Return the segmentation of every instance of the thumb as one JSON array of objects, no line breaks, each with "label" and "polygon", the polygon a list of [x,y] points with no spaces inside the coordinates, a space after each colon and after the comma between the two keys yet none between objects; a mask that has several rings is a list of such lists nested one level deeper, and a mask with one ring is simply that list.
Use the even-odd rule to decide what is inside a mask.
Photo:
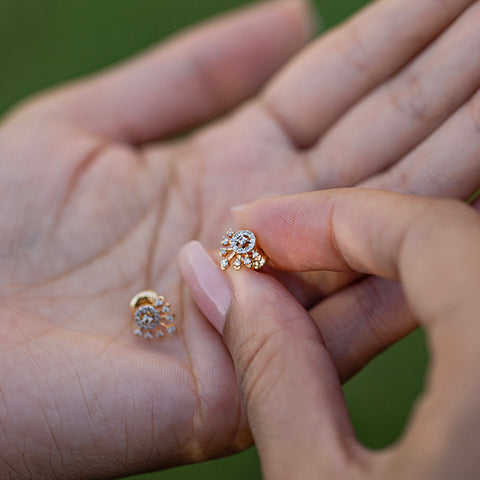
[{"label": "thumb", "polygon": [[[321,335],[308,313],[274,277],[246,269],[224,275],[198,242],[192,242],[184,247],[180,254],[180,269],[197,303],[216,328],[223,333],[225,343],[234,361],[239,388],[250,426],[258,448],[265,476],[269,478],[307,478],[325,472],[327,478],[343,478],[348,447],[357,448],[352,427],[345,405],[338,376],[331,359],[324,346]],[[319,446],[315,466],[311,463],[311,451]]]}]

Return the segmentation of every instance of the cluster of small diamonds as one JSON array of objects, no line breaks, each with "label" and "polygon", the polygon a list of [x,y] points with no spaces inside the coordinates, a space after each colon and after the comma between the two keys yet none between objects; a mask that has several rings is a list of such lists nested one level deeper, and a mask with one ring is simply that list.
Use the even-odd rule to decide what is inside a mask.
[{"label": "cluster of small diamonds", "polygon": [[165,336],[166,333],[173,335],[176,333],[177,329],[174,323],[175,317],[171,310],[170,304],[165,301],[163,297],[159,296],[153,305],[147,304],[138,307],[135,313],[134,318],[137,328],[134,332],[135,335],[148,339],[152,339],[155,335],[157,338]]},{"label": "cluster of small diamonds", "polygon": [[244,266],[256,269],[260,268],[265,264],[266,260],[260,249],[256,248],[256,239],[255,234],[247,230],[241,230],[236,233],[230,228],[224,237],[223,237],[219,254],[223,258],[220,262],[221,270],[226,270],[232,266],[236,270],[240,270]]},{"label": "cluster of small diamonds", "polygon": [[143,305],[136,310],[135,317],[135,322],[139,328],[148,330],[151,329],[155,329],[159,325],[160,321],[160,315],[158,311],[154,307],[150,305]]}]

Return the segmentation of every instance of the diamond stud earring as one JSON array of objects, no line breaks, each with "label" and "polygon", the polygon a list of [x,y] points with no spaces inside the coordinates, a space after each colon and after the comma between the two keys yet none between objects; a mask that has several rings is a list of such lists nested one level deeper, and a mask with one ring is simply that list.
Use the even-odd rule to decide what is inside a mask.
[{"label": "diamond stud earring", "polygon": [[130,306],[134,317],[135,329],[133,333],[138,336],[148,339],[163,337],[167,333],[171,335],[175,334],[177,330],[175,323],[175,316],[172,312],[170,303],[166,302],[164,297],[151,290],[147,290],[141,292],[134,296],[130,303]]},{"label": "diamond stud earring", "polygon": [[231,267],[238,271],[244,266],[248,268],[252,268],[259,271],[266,263],[267,257],[261,248],[258,247],[256,237],[254,233],[248,230],[242,230],[235,232],[230,228],[222,240],[219,255],[224,258],[220,262],[221,270],[226,270]]}]

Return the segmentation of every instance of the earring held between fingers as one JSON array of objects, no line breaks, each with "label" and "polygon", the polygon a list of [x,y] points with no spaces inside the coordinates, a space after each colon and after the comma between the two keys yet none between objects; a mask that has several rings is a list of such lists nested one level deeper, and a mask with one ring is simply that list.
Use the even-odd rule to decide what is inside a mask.
[{"label": "earring held between fingers", "polygon": [[241,270],[244,267],[256,270],[262,269],[267,261],[267,256],[259,246],[255,234],[248,230],[242,230],[235,232],[230,228],[222,239],[221,242],[219,254],[222,258],[220,265],[222,270],[227,270],[232,267],[237,271]]}]

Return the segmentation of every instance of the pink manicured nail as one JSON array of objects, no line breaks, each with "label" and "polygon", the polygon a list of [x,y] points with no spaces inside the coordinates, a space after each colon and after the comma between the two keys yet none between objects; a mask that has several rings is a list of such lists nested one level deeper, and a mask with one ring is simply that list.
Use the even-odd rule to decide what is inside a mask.
[{"label": "pink manicured nail", "polygon": [[179,255],[179,261],[180,269],[194,299],[200,309],[217,330],[222,334],[227,312],[233,297],[233,289],[230,282],[200,243],[196,241],[192,241],[184,246]]}]

